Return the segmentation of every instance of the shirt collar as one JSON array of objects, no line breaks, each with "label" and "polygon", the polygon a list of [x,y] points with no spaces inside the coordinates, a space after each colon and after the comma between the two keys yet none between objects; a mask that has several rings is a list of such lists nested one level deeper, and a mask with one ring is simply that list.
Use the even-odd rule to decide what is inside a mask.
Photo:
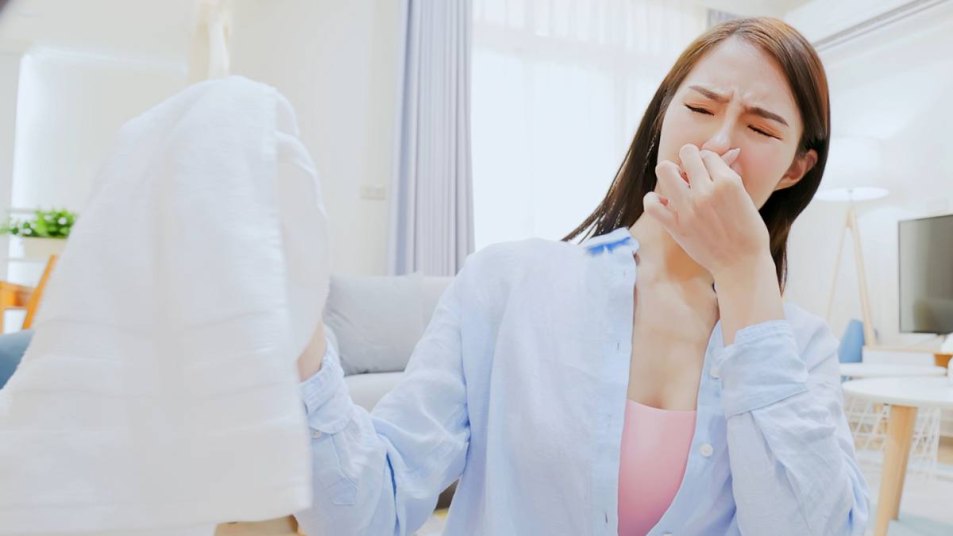
[{"label": "shirt collar", "polygon": [[639,243],[631,234],[627,227],[620,227],[607,233],[589,238],[582,242],[581,246],[585,248],[590,255],[595,255],[605,251],[611,252],[618,247],[622,247],[634,254],[639,248]]}]

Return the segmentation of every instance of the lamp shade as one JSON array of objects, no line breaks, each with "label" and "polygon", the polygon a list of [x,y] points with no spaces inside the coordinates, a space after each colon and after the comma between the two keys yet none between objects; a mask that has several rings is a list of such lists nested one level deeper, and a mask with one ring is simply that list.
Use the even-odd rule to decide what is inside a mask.
[{"label": "lamp shade", "polygon": [[880,198],[888,195],[888,190],[882,185],[884,176],[883,169],[883,153],[881,141],[873,138],[857,137],[848,138],[832,138],[823,178],[816,197],[828,201],[860,201]]}]

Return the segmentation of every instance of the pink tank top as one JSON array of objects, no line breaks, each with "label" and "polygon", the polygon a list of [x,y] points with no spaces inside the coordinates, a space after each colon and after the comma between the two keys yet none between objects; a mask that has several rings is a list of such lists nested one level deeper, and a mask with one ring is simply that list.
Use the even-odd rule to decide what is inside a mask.
[{"label": "pink tank top", "polygon": [[659,520],[668,508],[677,492],[683,478],[693,436],[696,415],[694,410],[662,410],[627,400],[621,447],[618,500],[619,508],[619,536],[644,536]]}]

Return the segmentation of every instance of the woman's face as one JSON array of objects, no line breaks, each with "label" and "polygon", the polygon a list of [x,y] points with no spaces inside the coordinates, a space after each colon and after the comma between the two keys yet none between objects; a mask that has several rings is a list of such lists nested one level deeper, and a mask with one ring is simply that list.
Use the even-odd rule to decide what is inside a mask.
[{"label": "woman's face", "polygon": [[[664,115],[659,146],[659,161],[669,160],[681,166],[679,151],[685,144],[693,144],[721,155],[734,148],[740,148],[740,154],[731,167],[740,175],[747,191],[758,208],[762,207],[773,191],[795,185],[816,162],[817,154],[812,150],[795,158],[803,127],[799,111],[783,72],[773,59],[760,49],[739,38],[727,38],[701,58],[677,90]],[[665,196],[664,190],[657,186],[656,191]]]}]

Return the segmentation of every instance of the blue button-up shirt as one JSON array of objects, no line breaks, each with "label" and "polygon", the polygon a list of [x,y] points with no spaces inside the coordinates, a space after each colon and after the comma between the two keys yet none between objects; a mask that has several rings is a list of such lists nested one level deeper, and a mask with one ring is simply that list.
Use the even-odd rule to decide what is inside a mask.
[{"label": "blue button-up shirt", "polygon": [[[534,239],[493,246],[472,255],[442,297],[400,383],[369,413],[351,402],[337,356],[330,348],[320,371],[301,385],[312,431],[314,507],[295,516],[307,534],[368,535],[411,534],[430,517],[440,491],[459,478],[445,530],[445,535],[617,535],[620,449],[630,365],[637,241],[622,228],[579,244]],[[710,336],[697,396],[696,423],[684,477],[675,498],[650,535],[862,535],[868,515],[868,489],[855,460],[851,435],[843,411],[835,339],[822,319],[786,303],[786,318],[739,329],[733,344],[725,348],[719,322]]]}]

